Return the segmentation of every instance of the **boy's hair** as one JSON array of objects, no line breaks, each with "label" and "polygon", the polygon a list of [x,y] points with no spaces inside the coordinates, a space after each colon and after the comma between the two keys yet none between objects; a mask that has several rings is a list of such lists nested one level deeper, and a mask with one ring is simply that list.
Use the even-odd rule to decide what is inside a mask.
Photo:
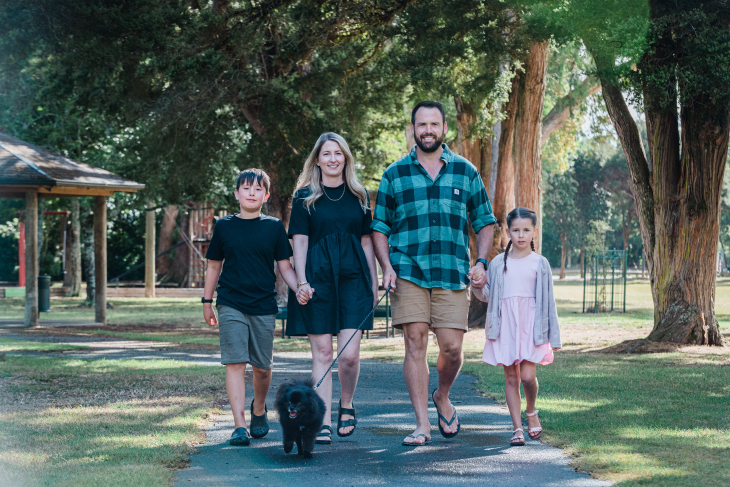
[{"label": "boy's hair", "polygon": [[269,194],[270,183],[270,179],[266,172],[260,169],[252,168],[243,171],[239,174],[236,185],[237,191],[241,185],[245,183],[250,185],[255,183],[263,187]]},{"label": "boy's hair", "polygon": [[[535,211],[522,207],[517,207],[506,215],[506,220],[507,228],[509,229],[513,220],[518,219],[530,219],[533,226],[537,226],[537,215]],[[504,272],[507,272],[507,260],[509,251],[512,245],[512,241],[511,238],[505,250],[504,257]],[[535,251],[534,241],[531,240],[530,245],[533,252]]]},{"label": "boy's hair", "polygon": [[415,121],[416,113],[420,108],[437,108],[440,112],[442,116],[442,122],[445,123],[445,114],[443,106],[441,103],[433,101],[422,101],[417,104],[412,110],[411,121],[412,125],[415,125]]}]

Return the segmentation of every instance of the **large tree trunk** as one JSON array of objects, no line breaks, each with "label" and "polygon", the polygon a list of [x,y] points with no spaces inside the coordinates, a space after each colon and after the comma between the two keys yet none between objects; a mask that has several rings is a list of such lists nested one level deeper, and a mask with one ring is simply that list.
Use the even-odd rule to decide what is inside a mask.
[{"label": "large tree trunk", "polygon": [[[174,232],[179,211],[175,204],[165,207],[158,240],[157,253],[170,249],[174,244],[172,237],[172,233]],[[169,253],[156,258],[156,266],[158,276],[165,276],[169,271],[173,263],[173,259]]]},{"label": "large tree trunk", "polygon": [[181,287],[185,287],[189,276],[190,256],[191,249],[189,243],[182,243],[187,239],[189,240],[190,213],[187,209],[183,209],[180,221],[180,227],[182,230],[178,237],[178,242],[183,244],[176,248],[172,264],[165,277],[164,281],[177,283]]},{"label": "large tree trunk", "polygon": [[80,206],[78,198],[72,198],[71,203],[71,225],[69,231],[69,243],[70,247],[69,262],[70,288],[68,294],[69,297],[75,297],[79,296],[82,282],[81,255],[81,237],[80,214]]},{"label": "large tree trunk", "polygon": [[501,123],[501,130],[499,145],[496,180],[493,203],[493,210],[497,223],[494,234],[494,240],[491,253],[490,260],[498,254],[503,252],[509,240],[506,224],[506,216],[514,206],[515,199],[513,153],[512,149],[514,141],[515,120],[521,71],[517,71],[512,79],[512,84],[509,99],[504,108],[505,119]]},{"label": "large tree trunk", "polygon": [[[513,158],[515,170],[515,206],[521,206],[535,211],[538,216],[538,228],[542,230],[542,188],[541,143],[543,103],[546,85],[547,63],[549,41],[531,42],[528,55],[524,65],[524,72],[520,79],[514,130]],[[541,231],[535,245],[537,253],[541,252]]]},{"label": "large tree trunk", "polygon": [[[721,189],[727,154],[730,128],[727,102],[702,93],[683,94],[688,87],[674,79],[663,82],[661,87],[645,84],[643,93],[652,171],[645,156],[638,129],[626,105],[617,78],[612,74],[613,60],[594,54],[602,84],[604,100],[627,159],[640,227],[647,259],[654,303],[654,328],[649,336],[649,340],[691,344],[722,345],[723,341],[714,312],[716,263]],[[689,37],[677,35],[673,32],[664,32],[652,43],[642,64],[646,83],[652,83],[651,70],[671,68],[670,63],[676,62],[683,42],[696,42]],[[651,6],[652,20],[674,11],[669,6],[665,12],[654,1]],[[665,103],[668,96],[677,96],[681,103],[681,148],[676,102]],[[671,94],[673,86],[679,86],[679,93]],[[668,22],[666,29],[672,29],[672,24]]]},{"label": "large tree trunk", "polygon": [[83,246],[83,266],[86,277],[86,295],[85,304],[93,306],[95,302],[96,289],[94,247],[93,217],[91,216],[90,206],[84,205],[83,216],[83,227],[81,231]]}]

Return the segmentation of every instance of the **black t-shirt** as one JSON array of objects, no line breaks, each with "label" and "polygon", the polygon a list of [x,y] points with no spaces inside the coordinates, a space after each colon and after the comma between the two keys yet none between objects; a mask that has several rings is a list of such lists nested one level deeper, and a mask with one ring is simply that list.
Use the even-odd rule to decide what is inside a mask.
[{"label": "black t-shirt", "polygon": [[[354,234],[358,240],[363,236],[371,233],[370,226],[372,215],[370,210],[363,211],[358,198],[343,183],[336,188],[324,187],[326,194],[322,196],[307,210],[303,200],[309,193],[308,189],[299,190],[294,196],[289,227],[289,236],[298,235],[306,235],[310,238],[308,246],[311,250],[321,238],[334,233],[347,233]],[[370,203],[368,198],[367,203],[369,208]]]},{"label": "black t-shirt", "polygon": [[218,220],[205,258],[224,262],[217,289],[217,302],[250,315],[269,315],[278,313],[275,288],[276,278],[274,269],[275,261],[288,260],[292,255],[292,250],[283,225],[279,219],[264,215],[254,219],[243,219],[233,215],[229,215]]}]

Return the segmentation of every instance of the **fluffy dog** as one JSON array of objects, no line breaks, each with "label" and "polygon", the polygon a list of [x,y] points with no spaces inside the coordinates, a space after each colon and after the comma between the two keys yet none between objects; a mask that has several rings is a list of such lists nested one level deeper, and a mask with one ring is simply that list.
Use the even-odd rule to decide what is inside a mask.
[{"label": "fluffy dog", "polygon": [[324,417],[326,409],[324,402],[313,389],[314,381],[310,379],[306,381],[295,381],[283,384],[279,387],[276,398],[276,406],[278,411],[283,434],[283,444],[285,453],[291,453],[293,445],[296,441],[298,454],[306,458],[312,458],[312,453],[317,435],[322,427]]}]

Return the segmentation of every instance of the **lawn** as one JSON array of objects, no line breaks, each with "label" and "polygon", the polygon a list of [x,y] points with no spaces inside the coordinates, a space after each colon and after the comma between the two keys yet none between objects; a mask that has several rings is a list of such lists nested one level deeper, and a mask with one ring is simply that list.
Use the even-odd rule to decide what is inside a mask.
[{"label": "lawn", "polygon": [[[640,354],[611,354],[602,351],[624,340],[646,337],[653,326],[652,302],[648,282],[636,280],[627,285],[627,313],[582,314],[582,282],[576,281],[555,282],[564,347],[551,366],[539,366],[540,393],[538,404],[547,442],[561,447],[573,457],[573,466],[621,486],[669,486],[730,485],[730,352],[729,348],[684,347],[668,353]],[[4,445],[0,450],[0,477],[12,471],[14,483],[30,484],[91,485],[113,472],[115,483],[122,485],[160,485],[171,481],[168,469],[181,466],[200,435],[200,424],[224,398],[223,369],[164,361],[83,361],[58,358],[36,358],[8,355],[7,362],[0,362],[0,437]],[[135,339],[163,340],[209,347],[217,342],[217,331],[204,325],[200,316],[200,305],[191,299],[162,299],[152,302],[129,298],[114,301],[115,310],[110,310],[110,326],[103,329],[78,328],[72,332]],[[501,368],[486,366],[480,360],[485,331],[474,330],[466,334],[464,371],[478,376],[480,392],[503,401],[503,377]],[[402,338],[363,340],[362,358],[401,361],[403,356]],[[716,309],[725,338],[730,344],[730,279],[717,282]],[[309,351],[307,340],[275,339],[276,350]],[[435,365],[437,347],[430,346],[429,360]],[[42,436],[45,440],[28,443],[25,438]]]},{"label": "lawn", "polygon": [[71,345],[60,343],[51,343],[31,341],[12,339],[0,336],[0,352],[13,351],[60,351],[73,350],[88,349],[88,347],[83,346]]}]

